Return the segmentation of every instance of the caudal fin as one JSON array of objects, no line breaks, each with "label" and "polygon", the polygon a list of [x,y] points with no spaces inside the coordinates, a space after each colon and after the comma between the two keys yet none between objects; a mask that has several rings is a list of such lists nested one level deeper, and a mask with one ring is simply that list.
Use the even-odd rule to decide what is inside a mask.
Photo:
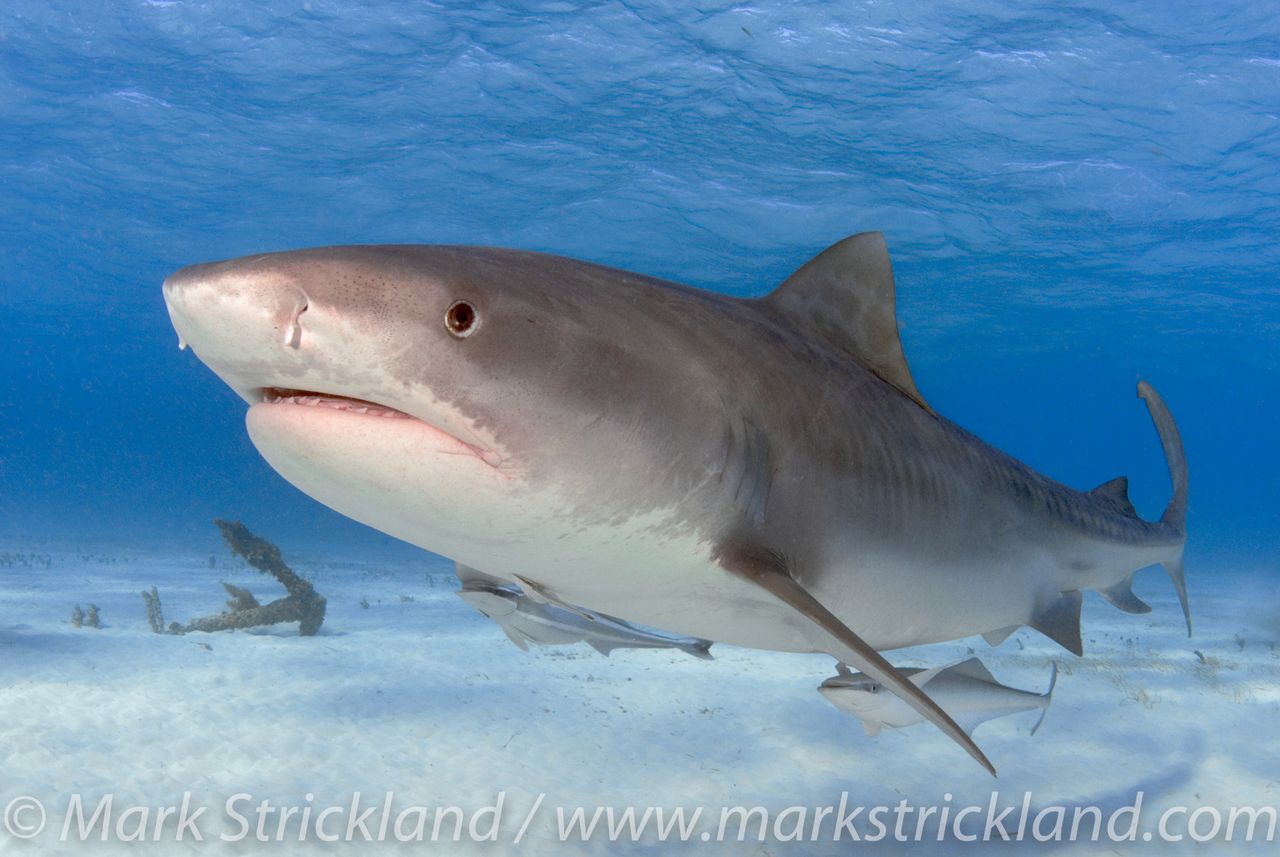
[{"label": "caudal fin", "polygon": [[[1168,526],[1185,541],[1188,494],[1188,467],[1180,435],[1173,418],[1160,396],[1148,382],[1142,380],[1138,385],[1138,396],[1145,401],[1163,447],[1173,489],[1173,495],[1161,518],[1161,522]],[[1189,637],[1191,634],[1191,621],[1183,563],[1183,545],[1179,544],[1172,555],[1161,563],[1174,583],[1184,615]]]},{"label": "caudal fin", "polygon": [[703,660],[713,660],[714,658],[709,650],[713,643],[711,640],[697,639],[692,641],[681,644],[679,648],[686,653]]},{"label": "caudal fin", "polygon": [[1161,563],[1165,569],[1175,586],[1186,623],[1189,638],[1192,634],[1192,627],[1186,583],[1183,567],[1182,547],[1179,547],[1176,556],[1166,560]]},{"label": "caudal fin", "polygon": [[1157,392],[1147,381],[1141,381],[1138,385],[1138,396],[1146,402],[1151,417],[1161,441],[1169,470],[1173,491],[1173,495],[1161,518],[1162,522],[1172,527],[1179,533],[1185,535],[1185,524],[1188,499],[1188,467],[1179,431],[1170,412]]}]

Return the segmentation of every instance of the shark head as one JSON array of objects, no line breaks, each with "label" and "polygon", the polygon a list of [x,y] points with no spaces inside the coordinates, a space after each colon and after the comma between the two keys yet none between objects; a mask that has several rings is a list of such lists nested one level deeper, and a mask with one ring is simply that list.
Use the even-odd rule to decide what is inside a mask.
[{"label": "shark head", "polygon": [[[460,561],[478,564],[501,558],[512,546],[530,550],[555,544],[596,524],[654,526],[689,520],[695,508],[705,523],[706,494],[723,471],[726,433],[722,402],[709,396],[707,378],[724,369],[700,362],[686,343],[707,333],[709,296],[675,285],[557,257],[496,249],[435,246],[358,246],[292,251],[187,267],[165,281],[164,296],[179,339],[247,402],[249,437],[271,466],[304,492],[354,519]],[[638,288],[646,288],[647,301],[634,299]]]},{"label": "shark head", "polygon": [[861,675],[850,677],[842,676],[826,679],[818,689],[821,694],[835,706],[864,719],[882,719],[877,716],[896,702],[896,697],[886,691],[881,683]]},{"label": "shark head", "polygon": [[921,719],[908,705],[881,683],[864,675],[843,672],[838,676],[828,678],[818,688],[821,695],[837,708],[856,717],[868,735],[874,736],[886,727],[898,727],[908,725]]},{"label": "shark head", "polygon": [[503,587],[476,587],[464,586],[458,593],[461,598],[487,617],[497,619],[510,615],[518,610],[520,595]]}]

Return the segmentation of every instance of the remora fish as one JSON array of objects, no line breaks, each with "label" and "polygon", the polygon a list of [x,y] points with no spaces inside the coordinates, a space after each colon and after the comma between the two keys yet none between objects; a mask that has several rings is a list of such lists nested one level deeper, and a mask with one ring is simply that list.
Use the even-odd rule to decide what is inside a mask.
[{"label": "remora fish", "polygon": [[[1043,695],[1000,684],[977,657],[950,666],[928,669],[900,669],[902,673],[939,705],[970,735],[977,726],[989,720],[1025,711],[1040,710],[1040,716],[1031,732],[1033,736],[1040,726],[1051,702],[1057,678],[1057,664],[1053,663],[1048,690]],[[884,727],[900,728],[923,722],[924,717],[897,697],[885,691],[882,684],[864,675],[852,672],[843,664],[838,664],[838,675],[826,679],[818,688],[819,692],[836,707],[858,717],[868,735],[874,736]]]},{"label": "remora fish", "polygon": [[605,656],[617,648],[675,648],[701,659],[710,660],[711,641],[691,638],[669,636],[647,631],[617,618],[579,608],[571,609],[547,602],[541,602],[511,587],[467,580],[458,595],[497,624],[514,644],[524,651],[531,645],[562,645],[584,642]]},{"label": "remora fish", "polygon": [[1130,613],[1150,610],[1129,588],[1135,570],[1160,562],[1172,576],[1190,626],[1182,567],[1188,471],[1174,420],[1149,384],[1138,384],[1163,443],[1175,492],[1160,521],[1141,521],[1127,498],[1123,477],[1082,493],[1041,475],[936,414],[916,389],[899,343],[890,260],[880,233],[862,233],[831,246],[764,298],[735,298],[575,260],[521,251],[457,246],[349,246],[284,252],[184,268],[165,281],[164,296],[180,340],[250,404],[246,422],[252,441],[272,467],[306,493],[352,518],[556,602],[572,604],[685,635],[764,649],[825,652],[881,682],[951,736],[994,774],[991,763],[952,719],[878,651],[1033,626],[1079,655],[1081,595],[1092,589]]}]

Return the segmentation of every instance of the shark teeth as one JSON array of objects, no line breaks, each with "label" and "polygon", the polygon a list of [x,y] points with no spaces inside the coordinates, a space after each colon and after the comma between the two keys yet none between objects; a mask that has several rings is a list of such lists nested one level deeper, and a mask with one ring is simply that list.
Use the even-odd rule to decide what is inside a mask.
[{"label": "shark teeth", "polygon": [[395,409],[360,400],[343,397],[308,393],[299,391],[268,388],[263,391],[263,401],[270,404],[277,404],[310,407],[322,407],[364,415],[389,418],[413,419],[407,414]]},{"label": "shark teeth", "polygon": [[[268,387],[261,390],[262,402],[266,404],[326,408],[367,416],[395,419],[419,420],[410,414],[388,407],[364,400],[283,388]],[[455,441],[490,467],[496,470],[504,464],[504,458],[500,453],[449,435]],[[443,430],[432,426],[437,432],[449,434]]]}]

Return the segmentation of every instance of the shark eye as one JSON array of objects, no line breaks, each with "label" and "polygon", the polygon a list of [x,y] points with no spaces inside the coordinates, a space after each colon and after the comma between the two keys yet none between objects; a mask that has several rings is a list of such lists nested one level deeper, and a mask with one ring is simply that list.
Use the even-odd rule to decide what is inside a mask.
[{"label": "shark eye", "polygon": [[458,338],[464,338],[472,334],[479,325],[479,316],[474,306],[466,301],[460,300],[454,302],[447,310],[445,318],[446,327],[452,335]]}]

